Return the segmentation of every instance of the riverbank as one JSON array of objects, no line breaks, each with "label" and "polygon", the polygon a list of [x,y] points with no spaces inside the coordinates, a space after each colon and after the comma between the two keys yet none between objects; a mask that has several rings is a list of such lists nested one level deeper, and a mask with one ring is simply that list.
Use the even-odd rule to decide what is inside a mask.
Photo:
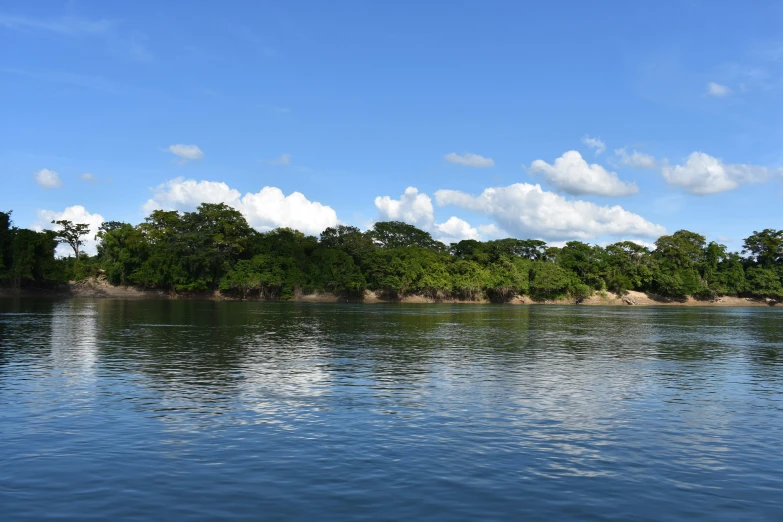
[{"label": "riverbank", "polygon": [[[141,289],[133,287],[114,286],[101,278],[92,278],[81,281],[73,281],[57,289],[15,291],[8,289],[0,289],[0,297],[98,298],[117,299],[191,299],[202,300],[235,301],[240,299],[234,296],[225,294],[219,291],[209,292],[168,292],[160,290]],[[679,298],[671,298],[633,291],[629,291],[626,295],[620,295],[610,292],[598,292],[578,302],[573,299],[543,300],[535,300],[527,296],[514,296],[501,304],[518,305],[571,305],[594,306],[707,306],[730,307],[764,307],[780,305],[777,301],[769,299],[723,296],[710,300],[700,300],[693,297]],[[297,294],[291,301],[308,303],[336,303],[353,302],[367,304],[390,303],[419,304],[437,303],[454,304],[493,304],[489,299],[466,300],[447,298],[438,299],[423,295],[409,295],[399,298],[392,298],[367,290],[362,297],[348,297],[330,293]],[[252,297],[247,300],[262,301],[266,299]]]}]

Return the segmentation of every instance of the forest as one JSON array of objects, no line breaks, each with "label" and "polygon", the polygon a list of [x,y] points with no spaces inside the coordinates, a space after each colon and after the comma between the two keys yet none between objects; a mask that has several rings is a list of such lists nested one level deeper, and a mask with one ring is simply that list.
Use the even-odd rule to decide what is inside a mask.
[{"label": "forest", "polygon": [[[14,227],[11,212],[0,212],[0,285],[15,289],[56,288],[68,282],[104,274],[111,284],[181,293],[216,291],[238,298],[291,299],[301,293],[328,292],[348,297],[360,297],[368,289],[390,298],[416,294],[435,299],[491,300],[499,303],[521,294],[538,301],[565,298],[580,300],[596,292],[609,291],[622,295],[630,290],[674,298],[688,296],[707,300],[723,295],[783,299],[783,230],[766,229],[745,238],[742,252],[729,252],[727,247],[686,229],[658,238],[654,250],[626,240],[603,247],[572,240],[559,248],[534,239],[465,240],[445,246],[428,233],[404,222],[377,222],[368,231],[342,225],[324,230],[317,238],[285,227],[262,233],[250,227],[240,212],[224,204],[201,204],[195,212],[154,211],[139,225],[113,221],[104,222],[98,231],[88,231],[88,225],[59,220],[59,231],[37,231]],[[89,234],[96,234],[97,254],[91,257],[80,250]],[[74,256],[57,258],[54,251],[60,243],[70,245]]]}]

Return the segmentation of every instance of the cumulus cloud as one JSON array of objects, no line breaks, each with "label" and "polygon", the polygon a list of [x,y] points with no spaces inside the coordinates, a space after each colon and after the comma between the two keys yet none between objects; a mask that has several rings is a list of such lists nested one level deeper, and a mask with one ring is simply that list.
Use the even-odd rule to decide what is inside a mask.
[{"label": "cumulus cloud", "polygon": [[192,160],[197,160],[203,158],[204,154],[202,150],[198,146],[194,145],[174,144],[176,145],[170,145],[167,150],[180,158],[183,163]]},{"label": "cumulus cloud", "polygon": [[504,231],[494,224],[483,225],[479,225],[477,228],[482,235],[492,239],[504,238],[510,235]]},{"label": "cumulus cloud", "polygon": [[[55,230],[59,230],[63,227],[50,222],[61,220],[68,220],[76,224],[89,224],[89,233],[83,238],[84,244],[80,250],[90,255],[97,254],[95,235],[104,220],[102,215],[88,212],[84,206],[76,205],[65,208],[62,212],[58,212],[50,210],[38,210],[37,215],[38,219],[33,225],[34,229],[40,231],[46,229]],[[73,254],[71,247],[65,244],[62,244],[57,247],[56,254],[61,257],[72,256]]]},{"label": "cumulus cloud", "polygon": [[89,173],[84,173],[79,176],[79,180],[80,179],[84,181],[93,182],[97,181],[97,180],[93,174]]},{"label": "cumulus cloud", "polygon": [[591,194],[605,196],[627,196],[638,192],[638,187],[633,183],[627,183],[620,180],[616,173],[608,171],[598,164],[588,164],[577,151],[567,151],[551,165],[542,160],[535,160],[531,165],[529,171],[533,173],[542,173],[546,179],[560,190],[573,195]]},{"label": "cumulus cloud", "polygon": [[439,224],[435,224],[433,232],[433,236],[438,240],[446,244],[455,243],[460,241],[469,239],[478,240],[482,239],[481,235],[477,229],[473,227],[467,222],[452,215],[446,222]]},{"label": "cumulus cloud", "polygon": [[57,172],[45,168],[35,173],[34,178],[36,183],[42,187],[47,189],[51,189],[58,188],[62,186],[62,182]]},{"label": "cumulus cloud", "polygon": [[629,154],[624,148],[614,150],[615,154],[623,165],[640,169],[652,169],[656,167],[656,161],[654,157],[634,150]]},{"label": "cumulus cloud", "polygon": [[445,160],[451,163],[464,165],[469,167],[484,168],[493,167],[495,164],[493,159],[484,157],[480,155],[469,153],[459,154],[452,152],[444,156]]},{"label": "cumulus cloud", "polygon": [[291,154],[283,154],[277,158],[268,161],[269,165],[274,165],[289,166],[291,162]]},{"label": "cumulus cloud", "polygon": [[706,94],[716,97],[724,97],[730,95],[733,91],[727,86],[723,85],[713,82],[708,82],[706,90]]},{"label": "cumulus cloud", "polygon": [[430,230],[434,223],[434,211],[431,199],[427,194],[421,193],[414,187],[408,187],[402,195],[396,200],[386,196],[375,198],[375,205],[380,215],[382,220],[402,221],[413,225],[425,230]]},{"label": "cumulus cloud", "polygon": [[661,173],[665,180],[671,185],[679,187],[692,194],[699,195],[708,195],[733,190],[742,184],[762,182],[770,176],[771,172],[768,167],[742,164],[726,164],[720,159],[701,152],[693,152],[688,157],[685,164],[670,166],[667,162],[662,166]]},{"label": "cumulus cloud", "polygon": [[550,240],[569,239],[590,239],[605,235],[620,236],[657,237],[666,233],[665,228],[650,222],[645,219],[618,206],[601,206],[585,201],[570,201],[555,193],[545,191],[538,185],[522,183],[503,187],[489,188],[477,196],[454,190],[439,190],[434,194],[438,206],[454,205],[490,216],[505,230],[518,237],[539,237]]},{"label": "cumulus cloud", "polygon": [[268,186],[256,193],[248,193],[243,197],[241,210],[247,215],[249,223],[260,230],[282,227],[289,227],[313,235],[319,234],[328,227],[333,227],[339,224],[336,213],[333,209],[318,202],[310,202],[301,192],[294,192],[287,196],[278,188]]},{"label": "cumulus cloud", "polygon": [[222,182],[186,180],[182,178],[176,178],[160,185],[153,190],[153,198],[149,199],[143,206],[144,213],[148,214],[157,209],[187,211],[193,211],[200,203],[225,203],[239,209],[232,204],[241,200],[241,193]]},{"label": "cumulus cloud", "polygon": [[446,244],[467,239],[481,240],[482,236],[477,228],[472,227],[469,223],[455,216],[450,217],[447,221],[440,223],[435,222],[434,210],[431,199],[426,193],[420,193],[416,187],[408,187],[399,199],[393,199],[388,196],[375,197],[375,205],[378,210],[381,220],[401,221],[415,226],[432,234],[435,239]]},{"label": "cumulus cloud", "polygon": [[240,211],[245,217],[250,225],[260,231],[266,231],[281,227],[289,227],[311,235],[317,235],[325,229],[339,224],[336,213],[331,207],[310,201],[302,193],[294,192],[287,196],[277,187],[266,186],[257,193],[246,193],[243,197],[239,191],[222,182],[186,180],[181,177],[160,185],[153,190],[153,197],[144,204],[143,210],[147,213],[157,209],[187,211],[193,211],[200,203],[224,203]]},{"label": "cumulus cloud", "polygon": [[[656,247],[655,242],[651,241],[644,241],[636,239],[628,239],[628,241],[632,242],[640,246],[642,246],[649,249],[650,250],[655,250]],[[619,240],[622,241],[624,240]]]},{"label": "cumulus cloud", "polygon": [[602,140],[588,136],[584,136],[581,141],[590,148],[595,150],[595,154],[599,155],[605,151],[606,147],[605,143]]}]

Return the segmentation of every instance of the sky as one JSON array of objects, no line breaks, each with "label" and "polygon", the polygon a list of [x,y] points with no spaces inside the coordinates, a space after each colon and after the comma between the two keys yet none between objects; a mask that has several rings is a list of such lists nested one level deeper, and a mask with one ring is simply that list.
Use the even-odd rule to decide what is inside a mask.
[{"label": "sky", "polygon": [[194,210],[201,202],[226,202],[241,211],[258,231],[286,225],[315,235],[328,226],[346,224],[365,229],[380,220],[401,220],[423,228],[445,243],[462,239],[539,238],[558,245],[571,239],[600,244],[632,239],[651,246],[658,236],[686,228],[738,250],[754,230],[783,228],[783,3],[776,1],[618,1],[476,2],[362,1],[103,2],[42,0],[37,2],[0,1],[0,207],[21,227],[48,228],[53,218],[89,223],[94,231],[104,219],[139,223],[154,209]]}]

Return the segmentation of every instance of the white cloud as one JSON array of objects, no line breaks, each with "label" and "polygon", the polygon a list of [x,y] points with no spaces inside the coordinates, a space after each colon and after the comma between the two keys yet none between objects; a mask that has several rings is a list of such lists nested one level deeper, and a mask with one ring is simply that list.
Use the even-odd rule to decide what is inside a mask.
[{"label": "white cloud", "polygon": [[[52,221],[63,220],[68,220],[76,224],[89,224],[89,233],[83,237],[84,244],[80,250],[92,256],[97,253],[95,236],[100,226],[104,221],[103,215],[98,214],[94,214],[87,211],[84,206],[79,205],[75,205],[65,208],[63,212],[58,212],[50,210],[37,210],[38,219],[33,225],[34,229],[40,231],[45,229],[54,230],[58,230],[63,227],[51,223]],[[73,256],[73,251],[69,245],[62,244],[57,247],[56,254],[61,257]]]},{"label": "white cloud", "polygon": [[175,144],[168,147],[168,151],[174,154],[180,158],[182,162],[186,162],[190,160],[195,160],[200,159],[205,155],[198,146],[194,145]]},{"label": "white cloud", "polygon": [[225,203],[239,210],[233,203],[240,202],[242,193],[222,182],[186,180],[182,178],[176,178],[160,185],[153,192],[153,198],[147,201],[142,207],[144,212],[148,214],[157,209],[169,210],[192,211],[201,203]]},{"label": "white cloud", "polygon": [[716,97],[723,97],[727,96],[733,92],[728,86],[723,85],[713,82],[709,82],[707,85],[706,92],[708,95]]},{"label": "white cloud", "polygon": [[51,189],[58,188],[62,186],[62,182],[57,172],[45,168],[35,173],[34,178],[36,183],[41,186],[47,189]]},{"label": "white cloud", "polygon": [[596,149],[595,154],[599,155],[605,151],[606,147],[605,143],[602,140],[588,136],[584,136],[582,139],[582,142],[592,149]]},{"label": "white cloud", "polygon": [[468,239],[481,240],[482,238],[478,230],[465,221],[452,215],[446,222],[439,224],[435,224],[433,232],[436,239],[446,244],[455,243]]},{"label": "white cloud", "polygon": [[291,154],[283,154],[277,158],[268,161],[269,165],[274,165],[289,166],[291,162]]},{"label": "white cloud", "polygon": [[93,182],[97,181],[97,180],[93,174],[89,173],[84,173],[79,176],[80,179],[84,181]]},{"label": "white cloud", "polygon": [[[650,250],[655,250],[656,246],[654,241],[646,241],[635,239],[627,239],[627,240],[640,246],[642,246],[649,249]],[[625,240],[621,239],[616,242],[618,242],[627,241]]]},{"label": "white cloud", "polygon": [[618,156],[622,164],[631,167],[641,169],[652,169],[656,167],[656,161],[653,156],[633,150],[629,155],[625,148],[623,148],[614,150],[616,156]]},{"label": "white cloud", "polygon": [[239,191],[222,182],[186,180],[178,178],[159,185],[153,192],[153,198],[144,204],[143,209],[147,214],[155,209],[193,211],[200,203],[224,203],[240,211],[254,228],[264,232],[279,227],[289,227],[308,234],[317,235],[325,229],[339,224],[336,213],[331,207],[310,201],[302,193],[294,192],[286,197],[279,188],[267,186],[256,193],[246,193],[243,197]]},{"label": "white cloud", "polygon": [[504,187],[488,188],[480,195],[476,196],[453,190],[439,190],[434,195],[439,206],[454,205],[490,216],[505,230],[519,238],[540,237],[546,239],[590,239],[605,235],[618,236],[657,237],[667,232],[664,227],[651,223],[638,215],[627,211],[619,206],[601,206],[585,201],[570,201],[555,193],[543,191],[539,185],[521,183]]},{"label": "white cloud", "polygon": [[504,238],[510,235],[493,223],[487,225],[478,225],[478,230],[482,235],[492,239]]},{"label": "white cloud", "polygon": [[770,169],[760,166],[741,164],[726,164],[720,159],[701,152],[694,152],[689,155],[684,165],[671,166],[665,162],[660,173],[669,184],[682,188],[691,194],[702,195],[708,195],[732,190],[745,183],[755,183],[765,181],[770,176]]},{"label": "white cloud", "polygon": [[431,199],[428,195],[421,193],[421,195],[415,187],[408,187],[398,200],[392,199],[388,196],[378,197],[375,198],[375,205],[378,210],[382,220],[387,220],[402,221],[428,231],[435,224],[434,211]]},{"label": "white cloud", "polygon": [[[645,247],[651,250],[655,249],[655,241],[645,241],[637,239],[629,238],[617,238],[610,241],[601,241],[596,244],[604,248],[610,245],[617,243],[624,242],[630,242],[635,244],[641,246]],[[550,243],[549,246],[557,246]],[[557,245],[561,247],[565,245]]]},{"label": "white cloud", "polygon": [[560,190],[573,195],[592,194],[606,196],[627,196],[638,192],[638,187],[633,183],[627,183],[620,180],[616,173],[608,171],[598,164],[588,164],[577,151],[567,151],[551,165],[542,160],[535,160],[531,165],[529,171],[533,173],[542,173],[546,179]]},{"label": "white cloud", "polygon": [[333,227],[339,224],[336,213],[333,209],[318,202],[310,202],[301,192],[294,192],[287,196],[278,188],[268,186],[256,193],[248,193],[242,199],[242,206],[241,211],[247,215],[249,223],[257,229],[271,229],[281,227],[289,227],[313,235],[319,234],[328,227]]},{"label": "white cloud", "polygon": [[493,159],[484,157],[480,155],[469,153],[459,154],[452,152],[444,156],[445,160],[451,163],[459,164],[471,167],[484,168],[493,167],[495,164]]},{"label": "white cloud", "polygon": [[379,212],[381,220],[388,220],[401,221],[415,226],[432,234],[435,239],[446,244],[467,239],[481,240],[482,236],[477,228],[472,227],[468,222],[454,216],[442,223],[435,223],[434,210],[431,199],[426,193],[419,193],[415,187],[408,187],[398,200],[385,196],[375,198],[375,205]]}]

